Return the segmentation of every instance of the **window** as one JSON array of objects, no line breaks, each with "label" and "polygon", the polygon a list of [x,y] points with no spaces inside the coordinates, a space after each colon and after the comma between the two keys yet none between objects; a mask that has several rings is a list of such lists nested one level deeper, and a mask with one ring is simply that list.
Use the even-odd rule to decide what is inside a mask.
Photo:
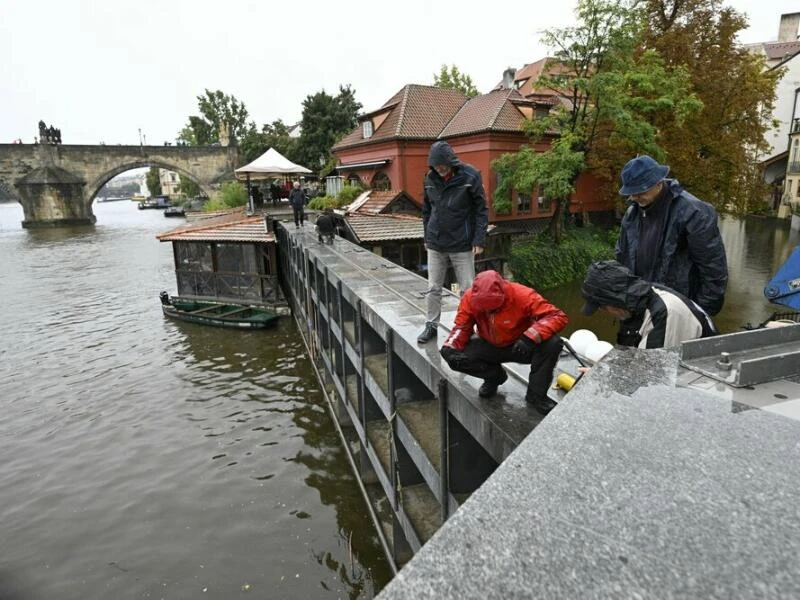
[{"label": "window", "polygon": [[374,177],[372,183],[372,189],[379,191],[387,191],[391,189],[391,182],[388,176],[385,172],[378,172]]},{"label": "window", "polygon": [[550,201],[542,196],[539,196],[537,202],[539,211],[549,211],[550,209]]},{"label": "window", "polygon": [[517,214],[530,213],[532,208],[531,203],[531,193],[517,192]]},{"label": "window", "polygon": [[365,139],[372,137],[373,133],[373,125],[371,120],[367,120],[362,123],[362,127],[363,137]]},{"label": "window", "polygon": [[347,180],[347,184],[352,186],[356,186],[363,187],[363,184],[361,179],[356,173],[352,173],[348,176]]}]

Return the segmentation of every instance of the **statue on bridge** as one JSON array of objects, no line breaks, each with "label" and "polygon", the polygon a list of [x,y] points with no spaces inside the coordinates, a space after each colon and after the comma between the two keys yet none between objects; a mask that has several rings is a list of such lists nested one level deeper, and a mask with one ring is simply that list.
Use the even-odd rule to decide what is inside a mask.
[{"label": "statue on bridge", "polygon": [[61,130],[52,126],[47,126],[44,121],[40,120],[39,123],[39,143],[61,144]]}]

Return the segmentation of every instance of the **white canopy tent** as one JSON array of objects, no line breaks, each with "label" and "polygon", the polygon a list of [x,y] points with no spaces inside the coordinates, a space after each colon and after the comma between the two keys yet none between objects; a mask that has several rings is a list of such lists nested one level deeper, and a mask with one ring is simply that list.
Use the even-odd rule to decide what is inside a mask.
[{"label": "white canopy tent", "polygon": [[311,170],[290,161],[273,148],[269,148],[266,152],[250,163],[235,170],[236,178],[241,180],[258,179],[264,179],[295,174],[312,174]]},{"label": "white canopy tent", "polygon": [[250,163],[235,170],[235,175],[238,180],[247,180],[248,206],[249,210],[253,211],[253,200],[250,183],[251,179],[260,180],[278,177],[285,177],[291,175],[312,174],[311,170],[290,161],[276,150],[271,147],[263,154]]}]

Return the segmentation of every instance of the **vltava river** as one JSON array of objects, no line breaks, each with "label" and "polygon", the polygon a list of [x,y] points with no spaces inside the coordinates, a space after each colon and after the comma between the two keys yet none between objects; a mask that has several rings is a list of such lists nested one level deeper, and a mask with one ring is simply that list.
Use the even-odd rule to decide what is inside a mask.
[{"label": "vltava river", "polygon": [[[175,291],[171,244],[159,244],[153,236],[183,222],[164,218],[159,210],[138,211],[133,202],[95,203],[96,227],[30,231],[21,229],[22,211],[18,204],[0,204],[0,282],[2,309],[0,352],[0,600],[143,598],[372,598],[391,577],[327,412],[324,399],[291,318],[283,319],[275,330],[263,332],[228,331],[164,320],[158,300],[159,290]],[[726,333],[762,320],[778,307],[766,303],[761,290],[800,239],[786,224],[764,219],[723,219],[721,225],[731,270],[726,306],[716,322]],[[584,326],[613,341],[614,325],[607,319],[581,317],[580,282],[542,292],[571,316],[568,333]]]},{"label": "vltava river", "polygon": [[171,244],[158,242],[154,235],[183,223],[156,210],[139,211],[133,202],[94,203],[95,227],[23,231],[19,204],[0,204],[0,282],[2,309],[0,340],[0,596],[1,600],[145,598],[372,598],[391,577],[324,403],[324,399],[291,318],[284,318],[275,330],[259,332],[228,331],[164,320],[157,297],[160,289],[175,293]]}]

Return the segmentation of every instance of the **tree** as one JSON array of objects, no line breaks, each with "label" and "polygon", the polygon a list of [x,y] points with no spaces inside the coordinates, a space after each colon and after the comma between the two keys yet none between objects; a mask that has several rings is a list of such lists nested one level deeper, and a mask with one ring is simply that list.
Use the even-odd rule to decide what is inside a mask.
[{"label": "tree", "polygon": [[643,4],[646,17],[645,45],[657,50],[669,65],[684,65],[690,75],[692,87],[704,104],[703,110],[689,116],[681,128],[665,127],[660,138],[673,172],[680,175],[681,182],[696,195],[721,209],[741,214],[752,208],[753,200],[762,200],[764,185],[756,155],[767,147],[764,139],[774,105],[776,85],[783,71],[779,69],[767,71],[762,58],[739,46],[735,36],[748,25],[745,16],[722,4],[722,0],[648,0]]},{"label": "tree", "polygon": [[470,76],[461,72],[456,65],[452,65],[448,68],[445,64],[442,64],[439,74],[434,74],[434,86],[442,88],[455,89],[460,91],[470,98],[478,95],[478,91]]},{"label": "tree", "polygon": [[179,132],[178,141],[191,145],[207,145],[220,142],[220,128],[224,124],[227,129],[231,144],[255,130],[255,123],[248,120],[249,115],[244,103],[237,100],[234,96],[225,94],[221,90],[211,91],[206,89],[203,95],[197,97],[200,116],[190,116],[187,125]]},{"label": "tree", "polygon": [[332,158],[331,149],[334,144],[357,125],[357,116],[362,106],[355,98],[355,92],[348,84],[346,87],[340,86],[338,95],[334,97],[329,95],[323,90],[307,97],[303,102],[303,110],[301,124],[301,132],[296,151],[297,162],[324,175],[329,172]]},{"label": "tree", "polygon": [[188,198],[194,198],[200,195],[202,190],[198,184],[192,180],[185,176],[181,176],[180,182],[178,188],[179,193],[180,193]]},{"label": "tree", "polygon": [[289,127],[279,119],[269,124],[264,124],[260,132],[254,130],[245,136],[240,143],[240,150],[245,164],[254,160],[270,148],[274,149],[292,161],[296,153],[297,139],[289,136]]},{"label": "tree", "polygon": [[150,168],[146,175],[146,185],[151,196],[161,195],[162,191],[160,180],[160,171],[158,167],[150,167]]},{"label": "tree", "polygon": [[641,20],[632,0],[579,0],[576,10],[577,24],[572,27],[544,31],[543,40],[548,47],[555,49],[555,57],[550,68],[538,81],[538,86],[548,88],[561,99],[547,116],[526,122],[526,129],[534,142],[551,139],[550,148],[540,153],[528,144],[517,153],[504,155],[491,164],[499,174],[495,205],[508,202],[512,188],[528,193],[538,188],[539,194],[555,203],[549,228],[555,241],[560,241],[563,231],[563,222],[578,176],[586,169],[594,170],[600,177],[613,180],[625,159],[638,152],[646,152],[658,159],[663,158],[658,129],[653,122],[680,124],[690,114],[700,109],[702,103],[690,92],[688,73],[680,66],[668,67],[654,49],[641,50]]}]

